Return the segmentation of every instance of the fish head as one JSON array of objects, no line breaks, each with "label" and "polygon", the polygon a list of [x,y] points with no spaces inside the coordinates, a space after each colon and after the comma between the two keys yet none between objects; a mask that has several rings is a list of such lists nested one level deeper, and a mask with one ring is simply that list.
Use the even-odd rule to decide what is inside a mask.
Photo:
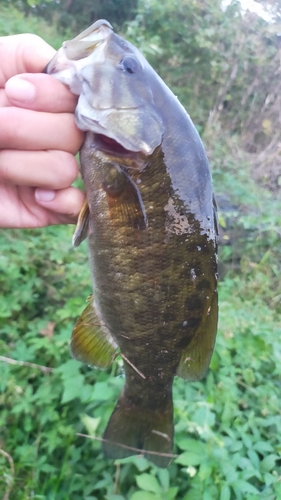
[{"label": "fish head", "polygon": [[105,137],[108,145],[113,140],[126,151],[142,153],[149,156],[161,144],[163,136],[165,130],[161,112],[155,102],[155,95],[160,79],[141,53],[132,44],[113,32],[111,25],[106,20],[99,20],[72,40],[64,42],[61,48],[47,66],[46,72],[53,75],[68,86],[72,92],[79,95],[75,116],[77,125],[81,130],[93,132],[99,137]]}]

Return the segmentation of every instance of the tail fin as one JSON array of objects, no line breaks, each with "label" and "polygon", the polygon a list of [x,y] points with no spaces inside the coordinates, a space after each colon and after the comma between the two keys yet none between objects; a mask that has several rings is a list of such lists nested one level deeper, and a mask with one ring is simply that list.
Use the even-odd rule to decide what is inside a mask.
[{"label": "tail fin", "polygon": [[164,411],[144,409],[129,402],[125,395],[121,394],[104,433],[103,451],[106,458],[124,458],[136,454],[143,453],[145,457],[159,467],[163,468],[168,466],[173,456],[173,407],[172,400]]}]

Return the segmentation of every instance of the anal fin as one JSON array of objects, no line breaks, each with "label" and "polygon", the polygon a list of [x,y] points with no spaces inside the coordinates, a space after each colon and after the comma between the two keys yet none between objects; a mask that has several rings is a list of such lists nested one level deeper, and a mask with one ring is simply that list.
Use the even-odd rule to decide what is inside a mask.
[{"label": "anal fin", "polygon": [[76,359],[86,364],[100,368],[104,368],[111,364],[116,356],[118,346],[107,328],[98,317],[95,311],[92,301],[92,295],[89,299],[90,302],[79,317],[72,332],[71,345],[70,347],[72,356]]}]

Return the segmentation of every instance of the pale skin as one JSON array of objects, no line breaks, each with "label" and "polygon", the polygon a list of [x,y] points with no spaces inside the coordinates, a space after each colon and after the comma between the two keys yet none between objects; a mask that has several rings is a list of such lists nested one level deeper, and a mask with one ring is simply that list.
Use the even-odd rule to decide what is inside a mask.
[{"label": "pale skin", "polygon": [[78,174],[78,164],[74,156],[80,148],[84,139],[84,134],[76,128],[73,114],[78,99],[61,83],[51,76],[42,73],[43,69],[55,53],[54,49],[37,36],[24,34],[7,37],[0,37],[0,203],[0,228],[24,228],[41,227],[54,224],[75,223],[84,200],[84,193],[71,185]]}]

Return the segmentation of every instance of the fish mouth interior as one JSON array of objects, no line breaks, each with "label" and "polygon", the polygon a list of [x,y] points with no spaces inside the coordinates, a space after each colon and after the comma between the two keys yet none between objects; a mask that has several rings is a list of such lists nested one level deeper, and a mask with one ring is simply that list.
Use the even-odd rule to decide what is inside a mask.
[{"label": "fish mouth interior", "polygon": [[119,143],[114,139],[105,135],[96,133],[94,135],[94,140],[96,147],[110,153],[116,154],[124,156],[132,155],[132,151],[129,150],[125,148]]}]

